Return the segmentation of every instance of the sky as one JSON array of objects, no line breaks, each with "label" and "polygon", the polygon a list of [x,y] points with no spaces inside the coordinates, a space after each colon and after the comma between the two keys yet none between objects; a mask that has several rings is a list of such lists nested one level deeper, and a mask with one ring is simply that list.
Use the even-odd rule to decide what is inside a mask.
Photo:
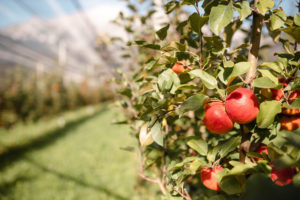
[{"label": "sky", "polygon": [[[76,0],[0,0],[0,28],[8,26],[27,21],[36,16],[43,19],[49,19],[63,15],[66,15],[74,13],[78,11],[74,3]],[[84,10],[92,9],[96,6],[108,6],[106,5],[112,6],[122,4],[122,2],[117,0],[77,0],[79,1]]]},{"label": "sky", "polygon": [[[78,11],[73,2],[79,1],[84,10],[88,10],[93,8],[97,6],[109,7],[113,7],[120,8],[122,5],[124,8],[124,3],[119,0],[0,0],[0,28],[1,28],[30,20],[33,17],[37,17],[44,19],[49,19],[57,17],[74,13]],[[294,15],[297,11],[296,4],[297,0],[281,0],[281,5],[284,9],[288,15]],[[275,5],[278,6],[280,0],[275,0]],[[120,11],[115,8],[115,16]]]}]

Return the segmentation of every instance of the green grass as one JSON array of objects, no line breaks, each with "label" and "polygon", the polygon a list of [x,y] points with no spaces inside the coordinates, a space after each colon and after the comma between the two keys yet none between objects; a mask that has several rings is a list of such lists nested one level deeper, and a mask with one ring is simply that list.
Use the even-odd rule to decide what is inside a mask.
[{"label": "green grass", "polygon": [[[0,200],[67,200],[72,199],[99,200],[112,200],[151,199],[149,195],[140,195],[136,188],[137,178],[135,171],[138,167],[135,153],[121,150],[120,147],[131,146],[135,146],[135,140],[128,135],[129,129],[126,125],[112,125],[110,121],[120,117],[120,111],[109,106],[107,107],[85,108],[78,111],[66,113],[56,118],[46,121],[41,121],[36,124],[18,125],[11,131],[0,130]],[[62,127],[62,121],[66,122]]]}]

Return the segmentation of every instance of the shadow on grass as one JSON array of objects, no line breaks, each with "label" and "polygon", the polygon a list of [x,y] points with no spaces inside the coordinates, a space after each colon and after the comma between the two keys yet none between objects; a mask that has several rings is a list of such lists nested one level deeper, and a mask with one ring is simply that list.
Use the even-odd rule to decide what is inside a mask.
[{"label": "shadow on grass", "polygon": [[4,197],[9,198],[13,199],[13,190],[15,187],[17,183],[29,181],[33,178],[31,177],[30,177],[23,175],[21,175],[19,176],[13,180],[6,182],[2,182],[0,185],[0,198],[6,196]]},{"label": "shadow on grass", "polygon": [[[26,157],[23,159],[25,160],[34,166],[47,173],[49,173],[58,177],[62,179],[67,181],[71,181],[83,187],[85,187],[93,189],[100,192],[104,193],[109,196],[113,197],[118,200],[129,200],[129,199],[122,196],[113,192],[110,190],[102,186],[97,185],[89,183],[86,182],[76,177],[66,174],[59,172],[53,169],[50,169],[33,160]],[[1,192],[1,188],[0,190]]]},{"label": "shadow on grass", "polygon": [[75,120],[68,122],[64,127],[55,129],[44,133],[42,136],[32,140],[27,143],[20,145],[12,147],[8,149],[0,155],[0,170],[2,170],[25,155],[26,153],[43,148],[64,137],[72,133],[72,129],[73,130],[87,121],[96,116],[106,111],[108,109],[104,107],[93,114],[89,116],[85,116]]}]

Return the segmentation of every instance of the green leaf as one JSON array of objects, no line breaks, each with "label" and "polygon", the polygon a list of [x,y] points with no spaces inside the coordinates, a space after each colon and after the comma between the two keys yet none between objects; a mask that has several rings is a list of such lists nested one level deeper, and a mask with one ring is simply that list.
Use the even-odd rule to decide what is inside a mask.
[{"label": "green leaf", "polygon": [[187,144],[189,144],[187,145],[196,151],[201,155],[206,156],[208,151],[208,147],[207,143],[203,140],[199,138],[200,139],[194,139],[188,140]]},{"label": "green leaf", "polygon": [[224,195],[216,195],[209,197],[209,199],[207,200],[227,200],[226,196]]},{"label": "green leaf", "polygon": [[130,88],[128,87],[127,87],[123,89],[118,91],[118,93],[119,93],[130,98],[132,97],[132,92]]},{"label": "green leaf", "polygon": [[165,11],[167,15],[168,14],[170,13],[178,7],[179,7],[179,2],[174,0],[173,0],[169,2],[163,7],[165,7]]},{"label": "green leaf", "polygon": [[258,165],[255,163],[243,163],[235,161],[230,161],[229,163],[234,167],[225,175],[228,176],[245,175],[251,171],[256,171],[255,167]]},{"label": "green leaf", "polygon": [[263,158],[262,154],[255,152],[249,152],[248,151],[247,156],[254,158]]},{"label": "green leaf", "polygon": [[300,26],[300,15],[298,14],[297,13],[294,17],[294,23],[298,26]]},{"label": "green leaf", "polygon": [[193,111],[197,110],[202,107],[203,107],[203,101],[207,98],[209,98],[205,95],[201,94],[196,94],[186,99],[181,105],[179,111],[180,115],[181,115],[185,112],[189,111]]},{"label": "green leaf", "polygon": [[288,34],[292,37],[299,43],[300,43],[300,27],[292,26],[291,27],[283,28],[279,29],[281,30]]},{"label": "green leaf", "polygon": [[201,29],[203,25],[207,23],[208,19],[208,16],[204,16],[202,17],[197,14],[198,13],[193,13],[189,18],[190,23],[193,31],[198,32],[196,33],[201,33]]},{"label": "green leaf", "polygon": [[196,1],[197,0],[182,0],[184,1],[180,4],[183,5],[195,5]]},{"label": "green leaf", "polygon": [[246,43],[244,44],[242,44],[240,45],[230,53],[232,55],[236,53],[241,50],[250,46],[250,44]]},{"label": "green leaf", "polygon": [[231,152],[235,150],[240,143],[241,142],[241,138],[240,136],[236,136],[232,138],[227,141],[223,144],[222,145],[219,152],[220,157],[222,158],[226,156]]},{"label": "green leaf", "polygon": [[266,22],[266,26],[269,32],[269,34],[272,38],[275,43],[277,43],[279,41],[281,33],[280,29],[274,30],[271,29],[271,25],[270,21],[268,22]]},{"label": "green leaf", "polygon": [[136,12],[137,10],[135,6],[131,4],[127,5],[127,6],[131,11]]},{"label": "green leaf", "polygon": [[169,91],[174,94],[177,88],[180,84],[180,80],[175,72],[174,73],[171,69],[167,69],[159,75],[158,80],[158,85],[160,90],[164,92],[165,91]]},{"label": "green leaf", "polygon": [[232,38],[235,32],[238,30],[242,23],[242,21],[238,20],[236,20],[232,22],[225,28],[224,33],[224,37],[227,44],[229,47],[231,44]]},{"label": "green leaf", "polygon": [[237,10],[240,15],[240,19],[241,21],[250,15],[252,12],[250,5],[251,4],[247,1],[243,1],[241,2],[243,3],[239,2],[235,4],[234,5],[235,9]]},{"label": "green leaf", "polygon": [[236,177],[232,176],[230,176],[222,178],[220,182],[218,182],[221,188],[226,194],[230,195],[242,193],[244,191],[242,187]]},{"label": "green leaf", "polygon": [[186,168],[187,168],[189,172],[188,174],[196,175],[194,174],[196,174],[198,169],[204,166],[207,166],[207,163],[205,161],[201,160],[196,160],[188,164]]},{"label": "green leaf", "polygon": [[234,62],[230,61],[223,61],[223,66],[226,68],[230,68],[234,66]]},{"label": "green leaf", "polygon": [[283,73],[283,67],[282,63],[278,62],[265,62],[259,65],[260,68],[265,67],[269,68],[275,71],[275,72],[282,73]]},{"label": "green leaf", "polygon": [[206,72],[202,70],[198,69],[194,70],[193,70],[189,72],[190,75],[200,78],[205,86],[209,89],[212,89],[217,88],[217,84],[218,84],[216,79],[212,76]]},{"label": "green leaf", "polygon": [[224,48],[223,42],[221,38],[217,36],[213,36],[211,37],[204,37],[204,39],[207,43],[204,45],[209,49],[210,49],[215,53],[221,52]]},{"label": "green leaf", "polygon": [[267,77],[273,82],[277,85],[278,85],[278,78],[271,73],[270,70],[266,69],[259,69],[257,70],[261,73],[263,77]]},{"label": "green leaf", "polygon": [[157,121],[152,127],[150,131],[153,139],[155,142],[161,146],[163,146],[163,136],[161,130],[161,126],[160,122]]},{"label": "green leaf", "polygon": [[218,145],[214,147],[209,149],[207,156],[208,161],[210,162],[214,162],[219,151],[221,147],[221,146]]},{"label": "green leaf", "polygon": [[219,4],[219,0],[204,0],[202,6],[203,10],[204,8],[205,13],[210,13],[212,8],[215,6],[217,6]]},{"label": "green leaf", "polygon": [[168,29],[169,29],[170,24],[168,24],[168,25],[162,28],[156,32],[157,36],[161,39],[159,40],[164,40],[166,38]]},{"label": "green leaf", "polygon": [[296,78],[293,82],[291,86],[291,90],[295,90],[293,91],[300,89],[300,78]]},{"label": "green leaf", "polygon": [[166,43],[166,45],[162,47],[162,50],[165,51],[186,51],[186,47],[187,48],[185,44],[183,44],[178,42],[172,41],[170,43]]},{"label": "green leaf", "polygon": [[280,133],[281,136],[286,139],[288,143],[294,146],[299,149],[300,149],[300,136],[299,132],[298,134],[291,131],[283,130]]},{"label": "green leaf", "polygon": [[250,62],[240,62],[235,64],[233,69],[231,73],[228,77],[227,80],[228,80],[233,77],[239,76],[248,72],[252,65]]},{"label": "green leaf", "polygon": [[236,63],[235,65],[232,73],[231,76],[238,76],[244,74],[248,72],[252,65],[250,62],[238,62],[240,63]]},{"label": "green leaf", "polygon": [[146,43],[146,41],[142,40],[136,40],[136,42],[135,40],[133,44],[142,45]]},{"label": "green leaf", "polygon": [[296,187],[300,187],[300,173],[299,173],[293,177],[293,183]]},{"label": "green leaf", "polygon": [[209,25],[213,33],[214,33],[217,35],[219,35],[220,31],[230,23],[233,17],[233,6],[231,0],[230,3],[228,5],[224,5],[220,4],[217,6],[212,8],[212,9],[209,16]]},{"label": "green leaf", "polygon": [[279,113],[281,113],[281,103],[277,101],[273,100],[271,101],[266,101],[260,104],[259,111],[256,121],[259,128],[267,128],[273,123],[275,116]]},{"label": "green leaf", "polygon": [[193,84],[182,84],[178,86],[177,90],[188,90],[195,89],[199,90],[202,89],[198,86]]},{"label": "green leaf", "polygon": [[157,60],[150,60],[150,61],[146,63],[145,68],[146,70],[150,70],[154,67],[157,62]]},{"label": "green leaf", "polygon": [[283,25],[284,25],[285,20],[286,22],[287,17],[284,11],[283,10],[275,9],[274,8],[273,12],[270,17],[270,24],[271,30],[275,30],[279,28]]},{"label": "green leaf", "polygon": [[293,102],[294,103],[290,104],[284,103],[284,106],[287,108],[291,109],[295,109],[300,108],[300,98],[296,98]]},{"label": "green leaf", "polygon": [[160,45],[156,44],[145,44],[141,46],[147,48],[148,48],[156,50],[160,50],[161,46],[160,48]]},{"label": "green leaf", "polygon": [[265,13],[274,7],[274,1],[272,0],[259,0],[257,4],[257,8],[259,12],[263,15],[265,15]]},{"label": "green leaf", "polygon": [[277,87],[277,83],[276,85],[269,77],[262,77],[254,79],[253,84],[254,87],[261,88],[273,88]]}]

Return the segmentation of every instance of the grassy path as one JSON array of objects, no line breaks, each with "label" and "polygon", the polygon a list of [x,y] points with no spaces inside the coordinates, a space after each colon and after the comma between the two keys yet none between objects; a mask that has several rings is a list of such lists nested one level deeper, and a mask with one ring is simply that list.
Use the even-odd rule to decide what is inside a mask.
[{"label": "grassy path", "polygon": [[136,178],[134,170],[136,166],[135,154],[130,152],[122,151],[120,147],[130,146],[134,144],[134,139],[128,135],[129,128],[123,125],[121,126],[112,125],[110,122],[118,116],[119,111],[111,108],[101,109],[93,114],[76,119],[76,116],[85,115],[76,111],[64,117],[69,120],[64,127],[58,127],[57,121],[41,122],[35,125],[20,126],[9,132],[0,130],[0,199],[19,200],[67,200],[71,199],[86,200],[114,200],[139,199],[135,190]]}]

